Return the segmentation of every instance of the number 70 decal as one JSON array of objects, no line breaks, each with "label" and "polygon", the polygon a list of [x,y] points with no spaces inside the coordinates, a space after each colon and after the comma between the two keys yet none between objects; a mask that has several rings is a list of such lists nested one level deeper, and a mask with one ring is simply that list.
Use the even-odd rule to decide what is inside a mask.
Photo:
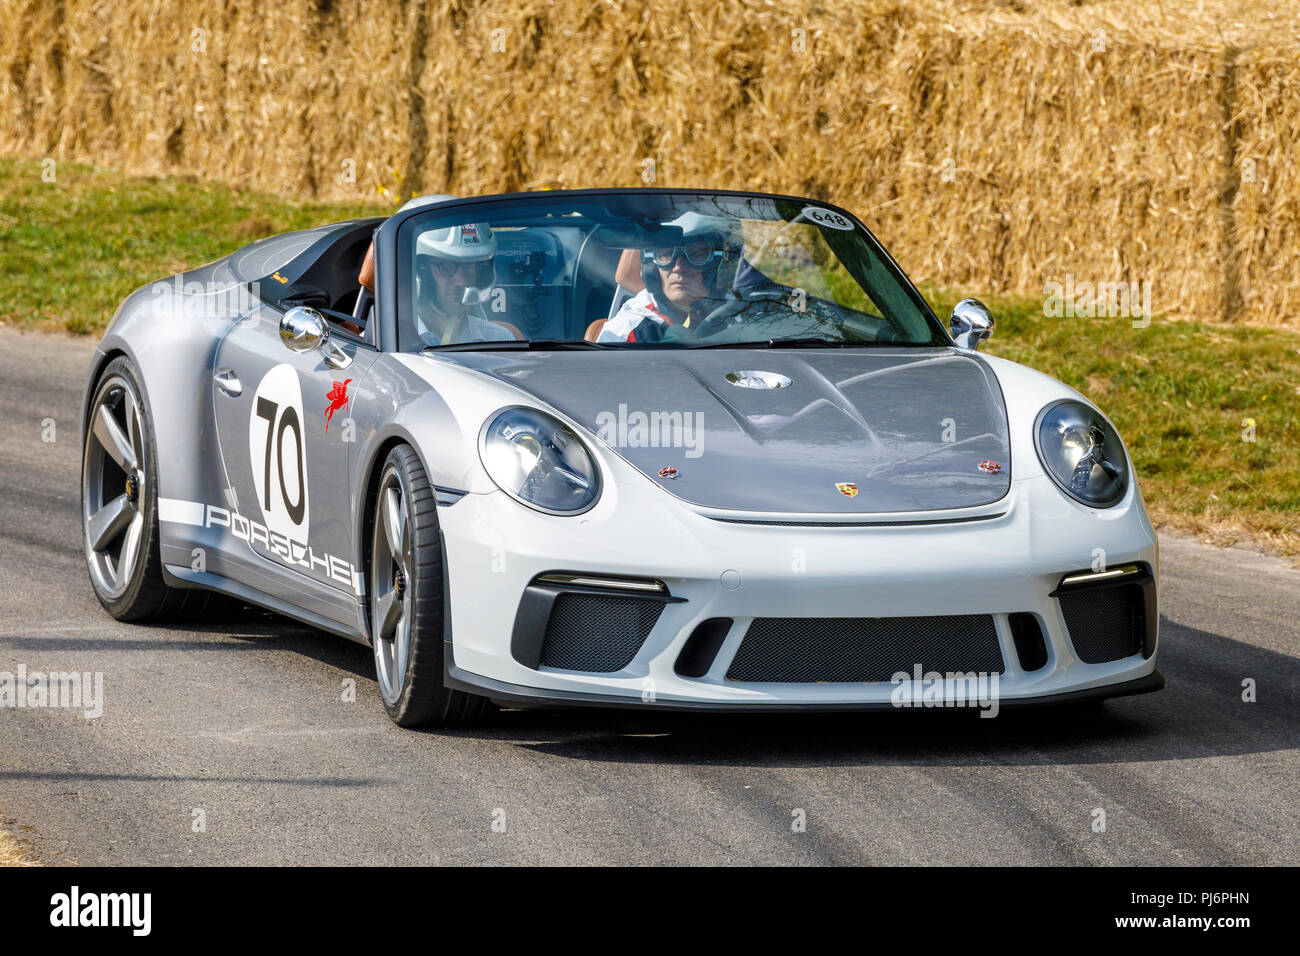
[{"label": "number 70 decal", "polygon": [[281,364],[274,367],[263,377],[253,397],[249,426],[249,451],[258,503],[268,529],[301,539],[309,527],[309,511],[301,392],[296,370],[288,364]]}]

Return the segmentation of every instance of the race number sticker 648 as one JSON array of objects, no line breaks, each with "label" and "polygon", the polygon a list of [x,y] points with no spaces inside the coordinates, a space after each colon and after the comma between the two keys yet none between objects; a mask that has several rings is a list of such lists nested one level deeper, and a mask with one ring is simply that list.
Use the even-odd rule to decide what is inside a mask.
[{"label": "race number sticker 648", "polygon": [[253,397],[249,427],[249,447],[255,488],[266,526],[271,530],[297,540],[306,540],[309,523],[309,505],[305,466],[306,451],[303,404],[297,371],[289,364],[278,364],[262,378]]},{"label": "race number sticker 648", "polygon": [[839,230],[850,231],[854,229],[852,222],[846,217],[839,213],[821,207],[809,206],[802,209],[801,216],[819,225]]}]

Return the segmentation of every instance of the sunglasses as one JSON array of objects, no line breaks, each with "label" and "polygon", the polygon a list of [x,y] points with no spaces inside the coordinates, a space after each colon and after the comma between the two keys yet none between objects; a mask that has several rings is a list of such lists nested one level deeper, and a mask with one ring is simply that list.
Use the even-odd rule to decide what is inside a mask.
[{"label": "sunglasses", "polygon": [[684,259],[689,266],[700,269],[710,264],[711,260],[724,256],[723,252],[716,243],[708,241],[686,242],[679,246],[658,248],[644,251],[643,256],[659,268],[667,270],[672,267],[679,257]]},{"label": "sunglasses", "polygon": [[445,279],[449,279],[462,271],[470,275],[477,277],[492,266],[492,259],[460,262],[431,257],[433,268],[436,274]]}]

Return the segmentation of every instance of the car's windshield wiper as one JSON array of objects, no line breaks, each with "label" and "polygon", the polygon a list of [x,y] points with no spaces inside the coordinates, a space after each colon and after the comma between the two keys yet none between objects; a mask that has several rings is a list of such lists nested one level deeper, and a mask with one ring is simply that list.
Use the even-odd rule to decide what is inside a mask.
[{"label": "car's windshield wiper", "polygon": [[423,352],[495,351],[499,350],[516,351],[604,350],[607,345],[578,340],[502,340],[500,341],[468,342],[451,343],[437,346],[424,347]]},{"label": "car's windshield wiper", "polygon": [[733,342],[697,344],[686,346],[693,349],[758,349],[868,347],[896,344],[876,341],[853,341],[833,340],[821,337],[792,337],[774,339],[737,341]]}]

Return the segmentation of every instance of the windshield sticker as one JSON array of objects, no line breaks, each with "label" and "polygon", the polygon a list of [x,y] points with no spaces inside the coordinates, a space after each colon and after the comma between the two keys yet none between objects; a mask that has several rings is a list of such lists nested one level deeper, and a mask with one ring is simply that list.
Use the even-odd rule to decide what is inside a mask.
[{"label": "windshield sticker", "polygon": [[841,214],[824,208],[813,206],[806,206],[801,212],[801,216],[821,226],[844,231],[852,231],[854,227],[851,221]]}]

